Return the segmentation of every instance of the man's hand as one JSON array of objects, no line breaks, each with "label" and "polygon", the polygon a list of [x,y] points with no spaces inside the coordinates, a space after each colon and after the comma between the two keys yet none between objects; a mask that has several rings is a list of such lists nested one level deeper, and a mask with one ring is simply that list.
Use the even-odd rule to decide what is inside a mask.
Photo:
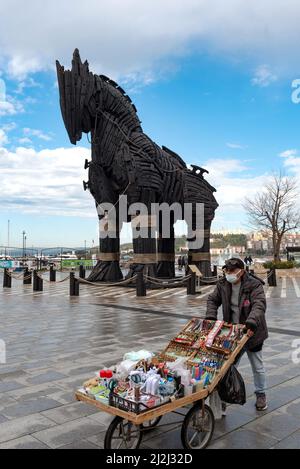
[{"label": "man's hand", "polygon": [[254,336],[255,332],[247,327],[246,325],[244,328],[244,334],[248,334],[246,335],[250,338]]}]

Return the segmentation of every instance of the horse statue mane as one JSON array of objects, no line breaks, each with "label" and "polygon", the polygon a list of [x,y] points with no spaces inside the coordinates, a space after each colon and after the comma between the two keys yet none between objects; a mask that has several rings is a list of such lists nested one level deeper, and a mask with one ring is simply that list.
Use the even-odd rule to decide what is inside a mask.
[{"label": "horse statue mane", "polygon": [[[210,227],[215,211],[218,206],[213,194],[215,190],[204,178],[204,173],[208,171],[194,164],[191,170],[178,154],[164,146],[160,147],[143,132],[136,108],[127,94],[117,83],[104,75],[97,75],[90,72],[88,61],[82,63],[78,49],[75,49],[72,62],[72,70],[66,70],[56,61],[62,117],[71,143],[75,144],[82,139],[82,133],[91,134],[91,161],[85,163],[85,168],[89,170],[89,181],[84,183],[84,188],[90,190],[97,207],[109,202],[118,207],[119,196],[126,194],[129,206],[140,201],[148,207],[154,203],[178,203],[183,207],[185,203],[195,204],[204,203],[204,244],[202,248],[189,250],[189,262],[197,265],[207,277],[211,275],[209,244]],[[175,238],[173,225],[177,221],[175,217],[171,222],[171,236],[167,239],[161,238],[161,219],[157,226],[158,239],[133,238],[134,257],[130,266],[129,277],[142,270],[152,276],[175,277],[174,262],[174,248]],[[120,239],[101,238],[99,260],[89,279],[95,281],[116,281],[123,277],[119,266],[120,250]],[[126,220],[121,221],[118,230],[122,229],[122,223],[133,221],[134,216],[129,216]]]},{"label": "horse statue mane", "polygon": [[108,111],[113,115],[121,120],[124,119],[124,123],[128,128],[142,131],[135,106],[122,88],[114,81],[103,75],[96,75],[89,71],[89,65],[87,61],[82,63],[78,48],[73,53],[72,67],[71,71],[67,70],[57,61],[56,63],[60,97],[60,105],[63,118],[71,143],[75,144],[82,138],[82,132],[88,133],[92,124],[90,117],[95,116],[97,112],[97,104],[102,107],[100,109]]}]

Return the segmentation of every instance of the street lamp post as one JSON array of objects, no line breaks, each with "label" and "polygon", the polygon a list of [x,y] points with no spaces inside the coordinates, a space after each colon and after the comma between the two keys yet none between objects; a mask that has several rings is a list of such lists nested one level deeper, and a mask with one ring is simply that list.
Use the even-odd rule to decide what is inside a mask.
[{"label": "street lamp post", "polygon": [[8,230],[7,239],[8,257],[9,255],[10,239],[10,220],[8,220]]},{"label": "street lamp post", "polygon": [[22,236],[23,234],[23,251],[22,256],[24,262],[25,254],[25,245],[26,233],[23,229]]}]

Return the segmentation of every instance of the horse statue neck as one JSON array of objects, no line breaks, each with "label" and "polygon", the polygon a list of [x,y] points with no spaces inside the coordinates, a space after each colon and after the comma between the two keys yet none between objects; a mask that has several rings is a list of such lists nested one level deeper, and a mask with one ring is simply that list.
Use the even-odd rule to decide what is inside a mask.
[{"label": "horse statue neck", "polygon": [[94,125],[91,130],[92,138],[94,160],[96,160],[104,166],[110,166],[114,155],[117,150],[122,144],[130,139],[132,132],[142,132],[141,123],[137,115],[136,108],[124,91],[117,83],[102,75],[94,75],[94,92],[88,105],[89,111],[92,115],[91,121]]},{"label": "horse statue neck", "polygon": [[137,115],[137,111],[129,96],[125,92],[117,83],[103,75],[95,75],[95,83],[96,95],[97,109],[108,114],[115,119],[118,124],[125,127],[130,131],[136,130],[141,132],[141,123]]},{"label": "horse statue neck", "polygon": [[141,123],[137,115],[136,109],[129,98],[118,84],[103,75],[96,75],[90,72],[88,62],[82,63],[78,49],[74,50],[71,70],[65,70],[57,60],[56,64],[60,96],[60,103],[62,114],[71,143],[75,144],[81,140],[83,131],[85,133],[93,132],[99,141],[99,132],[103,132],[103,129],[108,121],[113,122],[116,129],[122,129],[123,134],[129,136],[133,131],[142,132]]}]

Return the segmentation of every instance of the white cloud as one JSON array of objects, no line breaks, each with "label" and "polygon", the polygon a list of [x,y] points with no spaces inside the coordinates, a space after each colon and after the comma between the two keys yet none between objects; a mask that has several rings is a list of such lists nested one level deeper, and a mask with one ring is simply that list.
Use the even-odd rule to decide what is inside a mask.
[{"label": "white cloud", "polygon": [[49,149],[37,151],[32,148],[19,147],[14,152],[4,148],[0,148],[0,170],[2,179],[0,197],[0,205],[2,210],[11,211],[27,214],[96,217],[94,202],[90,192],[83,192],[82,180],[87,178],[87,174],[83,167],[85,158],[90,158],[90,151],[83,147]]},{"label": "white cloud", "polygon": [[215,217],[213,224],[213,229],[216,230],[222,228],[230,230],[240,229],[242,224],[248,230],[247,217],[242,205],[246,197],[253,197],[264,185],[268,177],[267,173],[255,176],[249,173],[249,168],[245,165],[243,161],[233,159],[229,160],[221,159],[210,159],[203,166],[209,170],[209,175],[206,175],[206,179],[218,190],[215,196],[219,205],[218,209],[216,210]]},{"label": "white cloud", "polygon": [[25,80],[29,71],[32,73],[38,72],[41,68],[40,60],[36,57],[27,57],[22,54],[16,54],[11,57],[8,63],[8,75],[19,80]]},{"label": "white cloud", "polygon": [[25,89],[28,88],[41,88],[42,86],[41,84],[35,81],[32,77],[28,77],[27,79],[19,82],[15,91],[16,94],[23,94]]},{"label": "white cloud", "polygon": [[4,131],[9,132],[15,129],[16,129],[17,125],[16,123],[12,122],[11,123],[3,125],[2,128]]},{"label": "white cloud", "polygon": [[288,169],[295,176],[299,179],[299,189],[300,187],[300,156],[297,156],[298,154],[297,150],[286,150],[288,151],[282,153],[286,153],[284,156],[284,167]]},{"label": "white cloud", "polygon": [[214,179],[215,183],[219,183],[224,177],[228,177],[230,175],[243,172],[249,169],[244,163],[243,161],[236,159],[210,159],[205,163],[204,167],[209,169],[209,177]]},{"label": "white cloud", "polygon": [[9,143],[9,139],[7,134],[16,128],[16,124],[13,122],[11,122],[11,123],[3,125],[1,129],[0,127],[0,148],[8,144]]},{"label": "white cloud", "polygon": [[24,107],[22,103],[14,98],[8,95],[7,95],[5,101],[0,101],[0,116],[10,116],[25,112],[24,111]]},{"label": "white cloud", "polygon": [[243,145],[236,143],[232,143],[228,142],[227,144],[226,142],[226,146],[232,149],[244,149],[247,148]]},{"label": "white cloud", "polygon": [[267,63],[272,68],[258,71],[258,75],[254,78],[256,83],[261,85],[275,78],[275,74],[269,71],[278,69],[298,72],[298,67],[300,52],[298,47],[299,37],[300,8],[298,0],[253,0],[249,3],[242,0],[184,0],[143,0],[111,0],[107,3],[96,0],[53,0],[49,2],[10,0],[2,0],[1,7],[0,49],[2,56],[3,69],[20,80],[24,79],[28,73],[54,68],[54,59],[59,58],[62,63],[69,65],[73,48],[79,47],[84,59],[88,58],[96,71],[111,75],[115,78],[132,74],[146,80],[155,75],[165,61],[189,53],[194,50],[219,54],[237,62],[251,61],[253,66]]},{"label": "white cloud", "polygon": [[2,130],[0,127],[0,147],[2,147],[8,143],[9,141],[6,133],[3,128]]},{"label": "white cloud", "polygon": [[52,139],[52,137],[48,134],[47,134],[42,131],[41,130],[28,128],[24,128],[23,130],[23,134],[27,137],[36,137],[42,140],[47,141],[53,140]]},{"label": "white cloud", "polygon": [[268,65],[261,65],[256,69],[255,74],[251,81],[252,84],[256,86],[262,87],[266,87],[270,85],[272,83],[276,81],[277,81],[278,77],[273,73],[271,71]]},{"label": "white cloud", "polygon": [[298,153],[297,149],[288,149],[290,150],[286,150],[280,153],[279,156],[283,158],[289,158],[297,155]]},{"label": "white cloud", "polygon": [[[287,171],[287,176],[291,175],[292,176],[294,177],[297,183],[298,188],[297,186],[298,193],[300,193],[300,156],[296,156],[297,152],[296,154],[294,153],[284,158],[284,167]],[[300,211],[300,201],[298,196],[295,201],[295,205],[297,205]]]},{"label": "white cloud", "polygon": [[17,141],[22,145],[32,144],[33,143],[32,140],[27,137],[22,137],[24,138],[21,138]]}]

